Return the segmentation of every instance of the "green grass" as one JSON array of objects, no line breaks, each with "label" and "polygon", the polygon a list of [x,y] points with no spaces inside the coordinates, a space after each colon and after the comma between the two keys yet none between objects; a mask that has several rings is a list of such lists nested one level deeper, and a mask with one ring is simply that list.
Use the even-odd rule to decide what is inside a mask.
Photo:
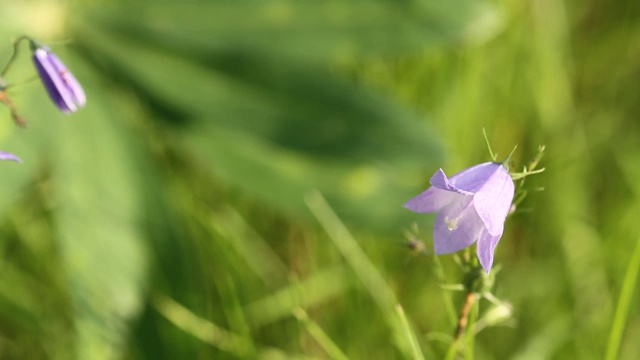
[{"label": "green grass", "polygon": [[[14,85],[7,93],[29,125],[19,130],[1,105],[0,149],[20,155],[23,164],[0,163],[0,359],[289,359],[458,359],[637,359],[640,319],[638,290],[640,185],[640,81],[640,12],[635,2],[536,1],[532,2],[456,0],[452,2],[342,1],[167,1],[126,2],[25,0],[0,3],[0,67],[12,54],[11,40],[24,33],[49,44],[85,87],[89,103],[80,112],[65,116],[51,104],[35,75],[26,45],[5,78]],[[456,343],[454,337],[466,293],[459,291],[464,274],[453,255],[433,257],[431,232],[434,216],[409,213],[401,204],[425,189],[433,172],[442,167],[448,174],[490,159],[482,129],[500,160],[517,145],[513,158],[517,172],[545,145],[544,172],[526,179],[527,196],[508,220],[496,254],[495,300],[480,299],[473,307],[465,336]],[[424,251],[408,248],[408,239],[425,245]]]}]

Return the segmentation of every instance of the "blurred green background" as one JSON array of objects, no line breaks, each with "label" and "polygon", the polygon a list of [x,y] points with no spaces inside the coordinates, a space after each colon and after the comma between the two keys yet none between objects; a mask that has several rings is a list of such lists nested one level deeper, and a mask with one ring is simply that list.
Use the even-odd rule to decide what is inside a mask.
[{"label": "blurred green background", "polygon": [[[451,311],[458,313],[464,294],[441,289],[441,284],[460,282],[461,272],[450,256],[431,256],[433,215],[415,215],[400,206],[426,188],[431,174],[441,166],[448,174],[490,159],[481,133],[484,128],[495,151],[504,156],[517,144],[514,161],[522,167],[542,144],[546,144],[545,172],[527,180],[528,197],[508,222],[497,252],[496,296],[512,304],[512,316],[486,322],[474,341],[475,359],[603,359],[638,359],[640,312],[632,255],[640,237],[640,124],[640,8],[635,1],[565,1],[289,0],[91,1],[17,0],[0,2],[0,66],[11,56],[11,41],[24,33],[49,44],[84,85],[89,103],[79,112],[66,117],[55,108],[38,81],[26,81],[35,75],[26,44],[6,80],[20,84],[8,92],[29,127],[16,128],[6,107],[1,109],[0,149],[18,154],[24,163],[0,163],[0,359],[185,359],[288,358],[379,359],[444,358],[455,327]],[[416,254],[403,245],[415,223],[428,254]],[[492,306],[482,299],[481,315]]]}]

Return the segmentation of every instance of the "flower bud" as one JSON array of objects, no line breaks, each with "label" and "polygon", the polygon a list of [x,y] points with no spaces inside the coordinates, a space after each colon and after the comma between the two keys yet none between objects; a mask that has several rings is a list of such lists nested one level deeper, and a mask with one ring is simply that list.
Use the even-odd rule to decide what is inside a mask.
[{"label": "flower bud", "polygon": [[83,89],[79,83],[57,56],[47,47],[35,44],[33,55],[33,60],[40,77],[50,97],[60,110],[66,113],[75,112],[86,104],[86,97]]}]

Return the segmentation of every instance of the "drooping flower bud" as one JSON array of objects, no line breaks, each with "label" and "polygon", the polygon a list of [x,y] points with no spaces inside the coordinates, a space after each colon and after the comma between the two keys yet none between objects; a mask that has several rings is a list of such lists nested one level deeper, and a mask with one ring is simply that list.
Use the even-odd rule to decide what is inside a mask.
[{"label": "drooping flower bud", "polygon": [[48,47],[31,42],[35,45],[33,55],[33,60],[40,77],[50,97],[60,110],[66,113],[75,112],[86,104],[86,96],[84,90],[76,79],[61,61]]}]

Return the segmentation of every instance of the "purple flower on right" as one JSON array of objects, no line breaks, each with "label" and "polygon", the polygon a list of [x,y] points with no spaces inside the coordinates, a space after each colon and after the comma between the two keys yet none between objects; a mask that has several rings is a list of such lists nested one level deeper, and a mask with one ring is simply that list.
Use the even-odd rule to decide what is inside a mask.
[{"label": "purple flower on right", "polygon": [[404,206],[413,211],[421,213],[437,212],[434,228],[434,246],[436,254],[445,254],[455,252],[470,246],[477,241],[477,255],[484,270],[489,273],[493,263],[495,249],[503,233],[505,220],[509,212],[514,195],[514,183],[508,171],[501,163],[487,162],[472,167],[462,171],[448,178],[441,168],[430,179],[431,186],[421,194],[407,202]]},{"label": "purple flower on right", "polygon": [[40,77],[50,97],[60,110],[66,113],[75,112],[86,104],[86,98],[84,90],[76,79],[58,57],[46,46],[39,46],[34,43],[34,47],[33,60]]}]

